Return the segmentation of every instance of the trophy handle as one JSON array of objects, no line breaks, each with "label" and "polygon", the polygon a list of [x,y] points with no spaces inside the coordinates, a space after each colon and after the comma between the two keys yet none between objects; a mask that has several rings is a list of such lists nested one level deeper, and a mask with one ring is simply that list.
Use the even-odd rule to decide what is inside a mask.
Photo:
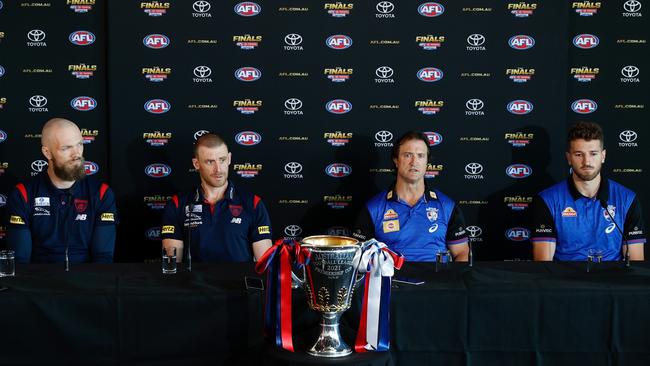
[{"label": "trophy handle", "polygon": [[292,289],[296,289],[304,286],[306,276],[305,269],[306,268],[302,267],[303,274],[302,279],[298,277],[299,276],[295,274],[293,270],[291,270],[292,284]]}]

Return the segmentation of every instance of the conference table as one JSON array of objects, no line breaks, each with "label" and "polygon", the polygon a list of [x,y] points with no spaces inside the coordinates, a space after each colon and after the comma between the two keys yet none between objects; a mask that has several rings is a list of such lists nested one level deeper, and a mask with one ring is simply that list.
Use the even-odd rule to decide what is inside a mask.
[{"label": "conference table", "polygon": [[[422,285],[394,284],[391,299],[391,352],[358,354],[335,360],[316,358],[303,353],[317,335],[319,316],[307,308],[303,290],[293,290],[295,353],[286,352],[266,342],[262,334],[263,294],[259,289],[246,288],[244,277],[256,277],[252,264],[195,264],[192,272],[181,271],[173,275],[162,275],[159,264],[76,264],[65,273],[62,265],[17,265],[15,277],[0,277],[0,364],[5,365],[253,365],[365,364],[379,365],[650,365],[650,264],[634,263],[628,270],[620,263],[602,263],[586,272],[586,263],[478,262],[471,268],[460,262],[436,273],[433,263],[407,263],[396,275],[424,280]],[[342,318],[342,333],[348,343],[353,344],[360,308],[360,291],[356,291],[352,307]]]}]

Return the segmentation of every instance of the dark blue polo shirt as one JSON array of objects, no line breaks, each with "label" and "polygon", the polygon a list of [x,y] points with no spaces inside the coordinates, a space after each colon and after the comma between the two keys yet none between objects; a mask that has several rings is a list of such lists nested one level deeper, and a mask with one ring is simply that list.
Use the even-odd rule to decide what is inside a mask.
[{"label": "dark blue polo shirt", "polygon": [[67,244],[69,261],[73,263],[86,262],[113,262],[117,216],[114,194],[110,188],[93,177],[88,176],[76,182],[68,189],[58,189],[51,182],[46,172],[38,175],[25,184],[18,184],[9,196],[8,203],[8,246],[16,252],[16,260],[20,263],[41,263],[64,262]]},{"label": "dark blue polo shirt", "polygon": [[206,201],[200,188],[184,194],[176,195],[167,203],[163,216],[161,233],[163,239],[172,239],[181,240],[187,243],[189,227],[192,223],[191,236],[191,251],[193,260],[208,262],[251,262],[253,258],[252,243],[265,239],[271,239],[271,224],[269,215],[260,197],[240,190],[229,181],[224,200],[218,201],[213,207]]},{"label": "dark blue polo shirt", "polygon": [[356,226],[356,231],[369,238],[373,237],[387,245],[390,249],[400,252],[409,261],[435,261],[437,250],[446,250],[449,245],[463,244],[468,242],[463,215],[453,200],[436,189],[425,189],[425,193],[414,206],[410,206],[399,198],[392,188],[378,194],[367,202],[365,211],[361,215]]},{"label": "dark blue polo shirt", "polygon": [[[548,242],[557,243],[553,260],[570,261],[586,261],[588,249],[599,249],[605,261],[613,261],[622,259],[622,250],[623,237],[612,221],[610,214],[626,235],[626,242],[631,245],[645,243],[646,239],[641,207],[635,193],[618,183],[603,177],[595,199],[582,196],[575,186],[574,180],[570,177],[541,192],[533,203],[533,212],[534,222],[531,242]],[[601,200],[607,203],[609,216],[601,205]]]}]

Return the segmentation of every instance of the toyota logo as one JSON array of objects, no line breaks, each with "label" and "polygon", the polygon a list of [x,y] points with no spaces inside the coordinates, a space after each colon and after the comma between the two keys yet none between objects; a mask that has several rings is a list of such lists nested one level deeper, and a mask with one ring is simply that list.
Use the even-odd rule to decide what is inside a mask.
[{"label": "toyota logo", "polygon": [[479,46],[485,43],[485,38],[483,35],[479,34],[472,34],[467,37],[467,43],[472,46]]},{"label": "toyota logo", "polygon": [[211,7],[210,3],[206,1],[197,1],[193,3],[193,9],[198,13],[204,13],[209,11]]},{"label": "toyota logo", "polygon": [[375,135],[375,139],[379,142],[385,143],[390,141],[393,139],[393,135],[391,132],[384,130],[380,131],[378,131]]},{"label": "toyota logo", "polygon": [[481,110],[484,106],[484,104],[482,100],[478,99],[471,99],[466,102],[466,108],[471,111],[477,111]]},{"label": "toyota logo", "polygon": [[620,140],[624,142],[634,142],[637,138],[638,136],[636,132],[631,130],[624,130],[626,131],[622,131],[619,135]]},{"label": "toyota logo", "polygon": [[301,172],[303,168],[301,164],[296,162],[290,162],[286,164],[285,163],[284,169],[287,173],[292,174],[297,174]]},{"label": "toyota logo", "polygon": [[632,78],[638,76],[638,75],[640,71],[638,67],[631,65],[627,65],[629,66],[624,66],[621,70],[622,77],[623,76],[627,78]]},{"label": "toyota logo", "polygon": [[206,78],[210,76],[212,71],[210,70],[212,69],[206,66],[196,66],[193,71],[194,75],[198,78]]},{"label": "toyota logo", "polygon": [[296,46],[301,44],[303,40],[301,36],[299,34],[291,33],[292,34],[287,34],[284,38],[285,43],[288,45],[292,46]]},{"label": "toyota logo", "polygon": [[483,167],[481,164],[477,163],[470,163],[465,166],[465,171],[469,174],[474,175],[479,174],[483,171]]},{"label": "toyota logo", "polygon": [[637,12],[641,9],[642,5],[639,1],[635,0],[627,0],[623,5],[625,11],[630,12]]},{"label": "toyota logo", "polygon": [[375,71],[377,77],[384,79],[390,78],[393,74],[394,72],[392,68],[387,66],[381,66],[376,69],[376,73]]},{"label": "toyota logo", "polygon": [[292,111],[299,110],[302,106],[302,101],[296,98],[290,98],[286,100],[285,100],[284,104],[285,108]]},{"label": "toyota logo", "polygon": [[42,160],[36,160],[31,163],[31,169],[35,172],[42,172],[45,167],[49,165],[48,164],[46,161]]},{"label": "toyota logo", "polygon": [[46,103],[48,102],[47,98],[41,95],[35,95],[29,98],[29,104],[33,107],[38,108],[43,107],[48,104]]},{"label": "toyota logo", "polygon": [[197,140],[202,136],[211,132],[207,131],[208,130],[199,130],[194,133],[194,140]]},{"label": "toyota logo", "polygon": [[480,227],[476,226],[469,226],[467,227],[466,228],[467,233],[468,231],[470,237],[474,238],[478,237],[482,235],[482,230]]},{"label": "toyota logo", "polygon": [[394,4],[388,1],[382,1],[378,3],[377,2],[376,9],[377,11],[382,14],[386,14],[391,13],[394,9]]},{"label": "toyota logo", "polygon": [[27,34],[28,39],[33,42],[39,42],[44,40],[46,36],[45,32],[41,30],[35,29],[34,30],[30,30]]},{"label": "toyota logo", "polygon": [[285,227],[284,231],[285,235],[289,236],[290,237],[295,237],[301,234],[302,232],[302,230],[300,226],[296,225],[289,225]]}]

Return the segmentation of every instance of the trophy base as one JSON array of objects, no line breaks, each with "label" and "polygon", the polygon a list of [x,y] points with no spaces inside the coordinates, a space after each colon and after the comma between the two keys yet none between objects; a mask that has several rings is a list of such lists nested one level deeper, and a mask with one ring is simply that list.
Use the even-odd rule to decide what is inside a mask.
[{"label": "trophy base", "polygon": [[339,328],[339,320],[342,313],[327,312],[322,313],[321,332],[317,341],[307,352],[309,354],[313,356],[320,357],[334,358],[346,356],[351,354],[352,350],[343,340],[340,335]]}]

